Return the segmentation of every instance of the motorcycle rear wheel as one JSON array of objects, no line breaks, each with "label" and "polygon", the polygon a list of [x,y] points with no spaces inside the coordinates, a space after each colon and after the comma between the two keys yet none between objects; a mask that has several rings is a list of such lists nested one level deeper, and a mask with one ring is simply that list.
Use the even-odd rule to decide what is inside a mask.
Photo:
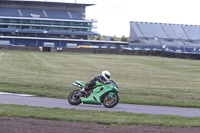
[{"label": "motorcycle rear wheel", "polygon": [[72,105],[77,105],[81,104],[81,101],[80,96],[76,96],[76,94],[77,94],[81,91],[79,90],[75,90],[71,92],[68,97],[68,102]]},{"label": "motorcycle rear wheel", "polygon": [[119,102],[119,96],[116,94],[113,95],[113,99],[112,97],[111,99],[109,93],[105,95],[103,102],[104,107],[108,108],[112,108],[116,106]]}]

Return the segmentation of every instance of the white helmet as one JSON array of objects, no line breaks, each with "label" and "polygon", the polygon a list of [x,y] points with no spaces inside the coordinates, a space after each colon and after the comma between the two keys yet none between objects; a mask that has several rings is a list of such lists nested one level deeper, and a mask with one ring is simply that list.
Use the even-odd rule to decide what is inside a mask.
[{"label": "white helmet", "polygon": [[102,75],[107,81],[109,79],[111,75],[110,72],[105,70],[106,71],[102,71]]}]

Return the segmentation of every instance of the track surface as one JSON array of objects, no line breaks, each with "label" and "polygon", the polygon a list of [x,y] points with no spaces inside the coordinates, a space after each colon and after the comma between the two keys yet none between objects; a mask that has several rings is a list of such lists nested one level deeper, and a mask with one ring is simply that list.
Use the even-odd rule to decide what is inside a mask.
[{"label": "track surface", "polygon": [[9,104],[27,105],[32,106],[52,107],[69,108],[80,109],[93,110],[97,110],[116,111],[123,111],[135,113],[139,113],[156,114],[165,114],[178,115],[182,116],[193,117],[195,116],[200,117],[200,109],[196,108],[188,108],[172,107],[154,106],[144,105],[124,104],[119,104],[115,107],[110,109],[108,108],[104,108],[103,106],[99,105],[95,105],[81,104],[77,106],[74,106],[70,105],[66,99],[47,98],[39,97],[31,97],[11,95],[0,95],[0,103]]}]

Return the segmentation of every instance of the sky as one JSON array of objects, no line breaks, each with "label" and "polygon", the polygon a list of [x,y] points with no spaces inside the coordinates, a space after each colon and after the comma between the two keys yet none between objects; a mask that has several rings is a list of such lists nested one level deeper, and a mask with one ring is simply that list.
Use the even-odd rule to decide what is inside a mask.
[{"label": "sky", "polygon": [[200,0],[56,0],[58,1],[83,3],[96,4],[96,5],[86,7],[86,19],[94,19],[98,20],[96,24],[97,28],[93,30],[102,35],[111,36],[115,35],[119,37],[124,36],[128,37],[130,34],[130,21],[149,22],[166,23],[179,24],[200,25]]},{"label": "sky", "polygon": [[119,36],[119,37],[123,35],[125,36],[129,36],[130,34],[130,21],[149,22],[168,23],[179,24],[183,24],[200,25],[200,0],[90,0],[97,4],[95,6],[87,7],[86,10],[87,19],[94,18],[98,20],[97,27],[97,32],[103,35],[113,36],[114,35]]}]

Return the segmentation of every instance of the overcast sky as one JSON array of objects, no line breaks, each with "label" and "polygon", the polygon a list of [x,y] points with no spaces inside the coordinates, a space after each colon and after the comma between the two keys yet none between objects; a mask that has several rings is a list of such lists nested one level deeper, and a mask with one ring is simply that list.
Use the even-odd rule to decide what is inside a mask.
[{"label": "overcast sky", "polygon": [[152,22],[165,23],[183,24],[200,25],[200,0],[59,0],[67,2],[88,3],[93,3],[97,5],[86,7],[86,19],[98,19],[96,31],[102,35],[107,35],[114,36],[112,35],[120,36],[124,35],[129,37],[130,27],[130,21]]}]

